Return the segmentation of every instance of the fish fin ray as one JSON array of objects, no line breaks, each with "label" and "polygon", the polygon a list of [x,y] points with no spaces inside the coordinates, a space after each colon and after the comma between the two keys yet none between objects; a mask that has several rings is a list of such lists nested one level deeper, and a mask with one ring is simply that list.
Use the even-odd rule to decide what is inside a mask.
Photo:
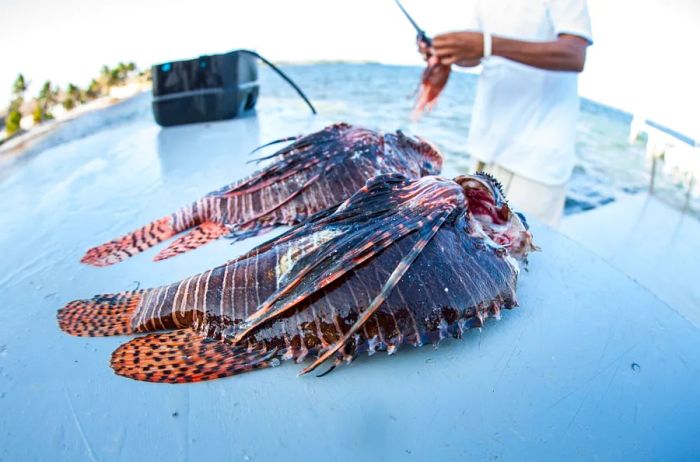
[{"label": "fish fin ray", "polygon": [[301,137],[299,136],[288,136],[290,137],[286,137],[275,140],[269,142],[259,146],[251,151],[248,155],[251,155],[265,148],[273,145],[291,141],[295,141],[299,139]]},{"label": "fish fin ray", "polygon": [[227,186],[210,194],[226,197],[254,192],[305,170],[319,165],[323,162],[347,154],[343,149],[324,149],[328,144],[335,143],[343,147],[342,140],[343,134],[353,127],[346,124],[334,124],[319,131],[299,138],[293,143],[268,156],[262,157],[256,160],[264,160],[276,157],[281,157],[278,161],[259,171],[247,178]]}]

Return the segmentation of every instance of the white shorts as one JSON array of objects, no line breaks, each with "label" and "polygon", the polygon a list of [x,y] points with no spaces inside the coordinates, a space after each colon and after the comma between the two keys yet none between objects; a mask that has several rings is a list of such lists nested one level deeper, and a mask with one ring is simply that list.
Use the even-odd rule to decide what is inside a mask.
[{"label": "white shorts", "polygon": [[562,217],[566,198],[567,185],[549,185],[525,178],[497,165],[492,164],[485,167],[485,171],[491,174],[502,183],[503,189],[509,203],[515,210],[523,213],[528,218],[533,215],[540,221],[554,228],[558,227]]}]

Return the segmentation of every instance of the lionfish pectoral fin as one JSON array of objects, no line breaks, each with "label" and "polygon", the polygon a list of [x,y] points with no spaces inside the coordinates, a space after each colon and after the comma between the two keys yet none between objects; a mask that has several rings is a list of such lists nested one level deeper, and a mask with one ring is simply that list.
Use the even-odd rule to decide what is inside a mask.
[{"label": "lionfish pectoral fin", "polygon": [[372,315],[376,312],[411,265],[439,229],[449,214],[449,211],[439,214],[432,222],[427,223],[425,227],[421,229],[419,238],[411,249],[399,262],[387,280],[379,294],[373,299],[366,310],[362,313],[344,336],[330,347],[309,366],[302,370],[299,375],[303,375],[311,372],[333,355],[337,353],[355,334]]},{"label": "lionfish pectoral fin", "polygon": [[174,229],[171,216],[167,216],[148,224],[139,229],[104,244],[89,249],[81,259],[81,263],[96,266],[107,266],[120,262],[157,244],[177,234],[177,231]]},{"label": "lionfish pectoral fin", "polygon": [[244,372],[279,365],[276,350],[250,349],[205,337],[190,329],[183,329],[164,333],[150,334],[133,340],[120,346],[112,353],[111,366],[116,374],[141,381],[171,383],[184,383],[204,381],[236,375]]},{"label": "lionfish pectoral fin", "polygon": [[[364,239],[351,248],[346,252],[337,251],[340,256],[333,265],[324,265],[324,260],[330,255],[317,255],[318,259],[302,268],[260,306],[258,310],[238,325],[236,333],[232,336],[232,341],[236,343],[241,341],[246,335],[261,324],[282,314],[315,292],[342,276],[356,266],[377,254],[391,242],[385,230],[379,230],[373,234],[363,235]],[[303,281],[314,281],[305,285],[305,288],[298,293],[290,296]],[[330,246],[327,250],[327,254],[334,254],[334,246]],[[319,267],[326,270],[322,276]]]},{"label": "lionfish pectoral fin", "polygon": [[294,142],[269,155],[253,160],[261,161],[273,158],[277,159],[273,164],[259,171],[242,181],[237,182],[216,192],[217,196],[230,196],[244,194],[262,189],[274,184],[278,184],[305,170],[319,167],[323,169],[323,165],[334,161],[339,162],[347,156],[346,146],[343,145],[344,134],[354,128],[347,124],[335,124],[317,132],[303,136],[284,138],[263,146],[260,148],[279,142],[292,141]]},{"label": "lionfish pectoral fin", "polygon": [[[457,197],[461,192],[445,190],[439,202],[432,204],[415,199],[416,195],[437,193],[431,190],[431,184],[442,180],[433,180],[424,186],[430,191],[423,191],[420,185],[397,175],[385,175],[368,181],[364,187],[329,215],[320,216],[314,221],[308,220],[306,224],[276,238],[274,242],[280,243],[305,234],[310,235],[328,225],[332,224],[341,229],[340,233],[316,251],[304,256],[275,292],[259,306],[257,310],[237,326],[237,330],[231,338],[234,343],[239,342],[255,328],[289,310],[308,297],[374,256],[399,239],[426,226],[443,213],[450,212],[458,201]],[[369,222],[367,210],[372,210],[372,218]]]},{"label": "lionfish pectoral fin", "polygon": [[144,292],[143,290],[118,293],[95,296],[91,299],[72,301],[58,311],[57,318],[60,328],[68,334],[76,336],[110,336],[133,334],[132,319]]},{"label": "lionfish pectoral fin", "polygon": [[178,238],[154,257],[154,261],[160,261],[186,252],[195,249],[224,235],[229,232],[228,228],[224,225],[208,221],[201,224],[188,233]]}]

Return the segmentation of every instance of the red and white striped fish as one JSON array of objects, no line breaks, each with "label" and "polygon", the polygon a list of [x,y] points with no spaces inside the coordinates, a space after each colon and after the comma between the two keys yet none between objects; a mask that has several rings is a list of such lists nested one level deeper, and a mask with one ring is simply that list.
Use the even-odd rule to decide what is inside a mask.
[{"label": "red and white striped fish", "polygon": [[415,104],[412,117],[415,120],[419,119],[423,112],[427,112],[432,110],[448,81],[451,71],[451,66],[447,65],[441,63],[436,55],[430,54],[427,60],[427,66],[424,71],[421,78],[421,82],[418,93],[418,97]]},{"label": "red and white striped fish", "polygon": [[414,106],[412,117],[416,121],[425,112],[432,110],[448,81],[451,71],[451,66],[443,64],[435,53],[431,46],[427,45],[426,42],[419,37],[417,41],[418,50],[423,56],[426,61],[427,65],[422,74],[420,86],[418,92],[418,97]]},{"label": "red and white striped fish", "polygon": [[339,122],[307,136],[279,140],[269,144],[295,140],[292,144],[260,160],[274,158],[275,162],[247,178],[208,194],[191,205],[155,221],[124,236],[88,250],[81,260],[85,265],[106,266],[119,262],[182,232],[191,230],[155,256],[156,262],[193,249],[225,235],[239,239],[262,233],[280,225],[293,225],[320,211],[336,205],[346,199],[369,179],[379,174],[398,173],[410,178],[438,174],[442,166],[442,157],[435,147],[423,139],[409,137],[400,132],[385,134]]},{"label": "red and white striped fish", "polygon": [[358,353],[385,350],[391,354],[402,344],[436,343],[446,336],[460,337],[469,327],[481,327],[485,319],[517,305],[515,291],[519,264],[535,246],[522,216],[511,211],[496,181],[484,174],[457,177],[454,181],[432,176],[412,180],[396,174],[379,176],[371,180],[332,213],[322,213],[230,262],[179,282],[157,288],[107,295],[71,302],[58,312],[58,323],[63,331],[76,336],[105,336],[162,331],[131,340],[113,352],[111,364],[117,374],[143,381],[177,383],[216,379],[279,364],[280,360],[314,358],[314,362],[302,372],[309,372],[331,357],[338,363],[352,360]]}]

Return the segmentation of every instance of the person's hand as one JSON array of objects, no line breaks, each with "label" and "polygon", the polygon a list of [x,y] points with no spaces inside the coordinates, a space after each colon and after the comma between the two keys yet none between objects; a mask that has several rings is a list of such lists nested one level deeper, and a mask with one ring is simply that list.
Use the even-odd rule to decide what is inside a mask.
[{"label": "person's hand", "polygon": [[427,43],[419,38],[417,38],[416,42],[418,50],[418,51],[422,56],[425,61],[429,61],[428,60],[432,53],[431,54],[430,47],[426,44]]},{"label": "person's hand", "polygon": [[463,31],[465,32],[454,32],[442,34],[434,37],[432,45],[433,50],[440,60],[440,62],[447,65],[456,64],[463,65],[467,63],[477,63],[483,56],[484,47],[483,38],[483,34],[478,32]]}]

